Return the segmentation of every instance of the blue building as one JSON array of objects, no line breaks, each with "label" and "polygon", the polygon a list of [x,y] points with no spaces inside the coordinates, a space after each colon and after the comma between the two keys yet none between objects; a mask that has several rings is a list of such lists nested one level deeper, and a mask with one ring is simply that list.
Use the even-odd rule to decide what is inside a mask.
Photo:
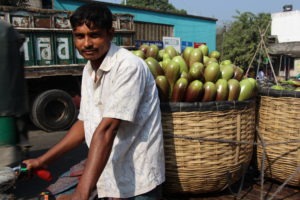
[{"label": "blue building", "polygon": [[[206,43],[211,51],[216,49],[216,23],[217,19],[213,18],[198,16],[190,15],[176,14],[168,12],[160,11],[150,9],[140,8],[118,4],[110,3],[103,2],[110,8],[113,13],[126,13],[130,14],[134,16],[135,33],[134,40],[139,40],[162,41],[162,36],[175,37],[179,37],[182,43],[187,46],[196,43]],[[92,0],[54,0],[54,9],[65,10],[75,10],[79,6],[87,2],[89,2]]]}]

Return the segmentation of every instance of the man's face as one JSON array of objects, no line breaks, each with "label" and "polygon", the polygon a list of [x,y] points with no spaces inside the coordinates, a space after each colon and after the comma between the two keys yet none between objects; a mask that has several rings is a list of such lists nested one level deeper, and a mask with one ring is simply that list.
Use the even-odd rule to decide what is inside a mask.
[{"label": "man's face", "polygon": [[76,27],[73,31],[75,47],[76,47],[81,55],[86,59],[93,61],[97,61],[103,57],[108,51],[110,47],[110,43],[112,39],[113,35],[113,29],[112,29],[108,31],[104,29],[98,28],[90,28],[84,24],[83,25]]}]

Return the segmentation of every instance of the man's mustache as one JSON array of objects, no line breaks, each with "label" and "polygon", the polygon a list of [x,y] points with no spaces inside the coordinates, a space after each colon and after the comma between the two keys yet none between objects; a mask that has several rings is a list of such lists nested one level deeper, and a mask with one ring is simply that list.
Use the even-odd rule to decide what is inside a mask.
[{"label": "man's mustache", "polygon": [[85,48],[81,50],[84,52],[87,51],[97,51],[97,49],[95,48]]}]

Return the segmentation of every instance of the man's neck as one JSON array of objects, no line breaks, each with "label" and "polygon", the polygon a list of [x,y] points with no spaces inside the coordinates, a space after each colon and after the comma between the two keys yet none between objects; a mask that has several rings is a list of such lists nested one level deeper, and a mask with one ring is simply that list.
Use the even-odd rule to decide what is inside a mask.
[{"label": "man's neck", "polygon": [[103,56],[96,60],[91,60],[90,62],[93,70],[96,71],[98,70],[104,59],[107,54],[107,51]]}]

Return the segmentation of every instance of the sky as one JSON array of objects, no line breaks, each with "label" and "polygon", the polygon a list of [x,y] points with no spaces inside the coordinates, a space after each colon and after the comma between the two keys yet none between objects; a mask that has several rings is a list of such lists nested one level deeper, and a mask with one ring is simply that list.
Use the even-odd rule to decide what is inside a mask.
[{"label": "sky", "polygon": [[[218,24],[222,24],[226,22],[235,20],[231,17],[237,15],[236,10],[243,12],[251,12],[255,14],[264,12],[265,13],[273,13],[282,12],[283,6],[289,4],[293,5],[293,10],[300,10],[300,0],[210,0],[169,0],[169,3],[173,4],[177,9],[184,9],[191,15],[201,16],[206,17],[210,17],[218,19]],[[122,0],[99,0],[101,1],[115,3],[120,3]]]}]

